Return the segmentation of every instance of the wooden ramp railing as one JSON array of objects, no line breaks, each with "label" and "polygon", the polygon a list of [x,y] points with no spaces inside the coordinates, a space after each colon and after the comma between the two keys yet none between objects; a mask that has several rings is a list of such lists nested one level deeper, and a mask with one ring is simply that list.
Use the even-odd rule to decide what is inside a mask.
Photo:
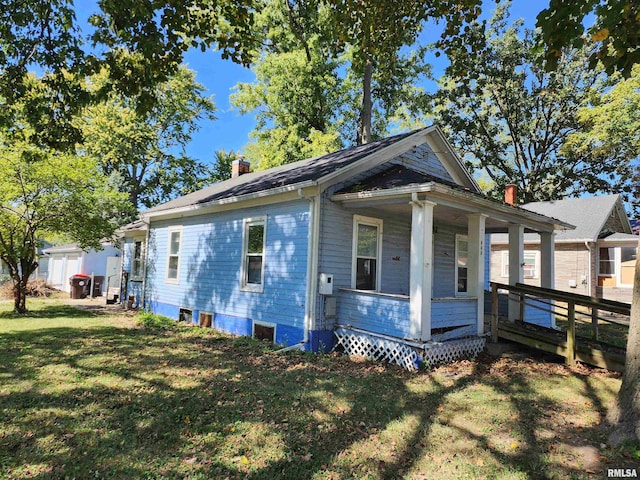
[{"label": "wooden ramp railing", "polygon": [[[626,337],[628,330],[630,311],[630,305],[625,303],[521,284],[509,285],[491,282],[491,333],[493,343],[502,338],[565,357],[567,365],[573,365],[578,361],[611,370],[620,371],[624,370]],[[555,316],[556,321],[566,322],[566,330],[547,328],[528,323],[526,317],[527,307],[540,310]],[[506,292],[508,302],[518,302],[518,317],[509,322],[507,312],[500,312],[499,301],[501,292]],[[601,322],[615,326],[613,338],[602,338],[600,326]],[[580,329],[576,329],[576,317],[580,317]],[[588,322],[581,321],[588,318]],[[621,338],[614,338],[619,334]]]}]

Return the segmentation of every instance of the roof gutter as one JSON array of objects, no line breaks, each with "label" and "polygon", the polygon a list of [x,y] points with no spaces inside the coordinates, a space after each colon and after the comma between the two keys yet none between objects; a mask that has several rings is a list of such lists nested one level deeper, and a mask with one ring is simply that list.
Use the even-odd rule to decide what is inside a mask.
[{"label": "roof gutter", "polygon": [[229,197],[216,200],[163,210],[143,212],[139,216],[145,223],[149,223],[151,219],[159,219],[165,217],[180,217],[198,215],[206,212],[207,210],[225,206],[233,206],[233,208],[241,208],[243,203],[254,200],[266,198],[281,194],[294,193],[301,189],[317,186],[317,182],[309,180],[281,187],[264,190],[243,195]]}]

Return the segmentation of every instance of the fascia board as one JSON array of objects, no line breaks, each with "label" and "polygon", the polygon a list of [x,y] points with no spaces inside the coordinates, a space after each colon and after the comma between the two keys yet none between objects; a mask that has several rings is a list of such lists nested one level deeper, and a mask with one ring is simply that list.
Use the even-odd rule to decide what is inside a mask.
[{"label": "fascia board", "polygon": [[141,218],[147,223],[153,220],[170,219],[181,218],[222,211],[226,211],[256,206],[283,202],[293,200],[299,198],[306,198],[310,196],[317,195],[317,189],[314,181],[306,181],[295,184],[286,186],[218,200],[171,209],[140,214]]}]

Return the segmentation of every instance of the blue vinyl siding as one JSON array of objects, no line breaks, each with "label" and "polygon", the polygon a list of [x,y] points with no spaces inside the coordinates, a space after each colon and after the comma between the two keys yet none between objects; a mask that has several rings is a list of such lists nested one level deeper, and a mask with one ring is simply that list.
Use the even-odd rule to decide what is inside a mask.
[{"label": "blue vinyl siding", "polygon": [[392,217],[388,214],[376,215],[369,212],[356,212],[344,209],[329,200],[325,200],[322,221],[322,239],[321,252],[319,260],[319,271],[334,274],[334,288],[351,288],[352,251],[353,233],[353,219],[356,214],[382,219],[383,223],[381,269],[382,267],[381,290],[386,293],[407,295],[409,290],[409,280],[411,221],[409,216],[404,217],[399,215]]},{"label": "blue vinyl siding", "polygon": [[450,182],[454,182],[454,180],[435,154],[427,144],[422,144],[392,160],[390,164],[400,164],[410,169],[442,179]]},{"label": "blue vinyl siding", "polygon": [[[544,303],[532,299],[528,299],[525,306],[525,319],[526,323],[530,323],[550,328],[552,325],[552,313],[540,309],[550,310],[552,307]],[[544,301],[548,303],[548,300]]]},{"label": "blue vinyl siding", "polygon": [[[357,214],[383,219],[382,273],[381,292],[405,295],[409,293],[411,220],[411,215],[397,215],[392,217],[387,213],[378,215],[368,210],[357,211],[345,209],[325,198],[323,202],[321,226],[322,238],[319,261],[319,272],[334,274],[334,289],[351,288],[353,217]],[[446,298],[455,296],[455,234],[467,234],[466,230],[446,224],[436,223],[434,237],[434,263],[433,298]],[[330,320],[324,320],[320,301],[317,316],[326,328],[331,328]]]},{"label": "blue vinyl siding", "polygon": [[441,298],[454,297],[456,293],[455,274],[455,240],[456,234],[467,235],[466,229],[457,228],[453,226],[439,223],[436,223],[434,237],[434,261],[433,294],[433,298]]},{"label": "blue vinyl siding", "polygon": [[401,338],[407,338],[409,334],[409,298],[403,299],[365,293],[349,291],[340,291],[338,295],[337,323],[373,332]]},{"label": "blue vinyl siding", "polygon": [[477,314],[477,300],[475,299],[450,299],[436,300],[432,302],[431,311],[432,315],[431,322],[432,329],[476,324]]},{"label": "blue vinyl siding", "polygon": [[[177,220],[165,220],[151,223],[147,272],[147,298],[153,304],[170,305],[215,313],[213,323],[232,333],[247,334],[246,319],[296,327],[297,335],[288,333],[291,343],[299,342],[303,337],[306,284],[308,240],[308,215],[309,203],[303,200],[279,204],[185,218]],[[263,293],[243,291],[241,287],[241,274],[243,235],[243,220],[266,215],[266,241],[264,259],[264,289]],[[182,226],[178,283],[174,284],[165,282],[167,260],[168,228]]]},{"label": "blue vinyl siding", "polygon": [[454,182],[454,180],[435,154],[427,144],[423,144],[417,146],[413,149],[398,156],[376,167],[354,176],[347,181],[332,186],[329,190],[329,194],[334,193],[346,187],[353,185],[384,171],[395,165],[401,165],[409,169],[441,179],[450,182]]}]

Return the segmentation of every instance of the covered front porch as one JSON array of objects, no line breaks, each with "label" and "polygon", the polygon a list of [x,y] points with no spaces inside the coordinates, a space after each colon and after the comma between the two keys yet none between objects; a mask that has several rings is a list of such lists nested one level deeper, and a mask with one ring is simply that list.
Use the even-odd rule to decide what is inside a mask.
[{"label": "covered front porch", "polygon": [[[485,329],[484,293],[488,285],[489,268],[487,234],[497,232],[509,232],[509,283],[515,285],[524,279],[524,231],[540,233],[542,245],[540,258],[542,287],[553,288],[554,229],[572,227],[558,221],[452,186],[430,182],[399,187],[338,192],[331,196],[330,200],[354,216],[352,288],[339,288],[336,294],[336,313],[335,330],[338,342],[347,352],[382,358],[407,367],[450,360],[456,356],[477,354],[484,347]],[[509,310],[510,318],[515,320],[520,309],[514,301]],[[366,274],[378,277],[364,282],[359,281],[368,265]],[[372,239],[374,231],[359,225],[377,226],[376,244]]]}]

